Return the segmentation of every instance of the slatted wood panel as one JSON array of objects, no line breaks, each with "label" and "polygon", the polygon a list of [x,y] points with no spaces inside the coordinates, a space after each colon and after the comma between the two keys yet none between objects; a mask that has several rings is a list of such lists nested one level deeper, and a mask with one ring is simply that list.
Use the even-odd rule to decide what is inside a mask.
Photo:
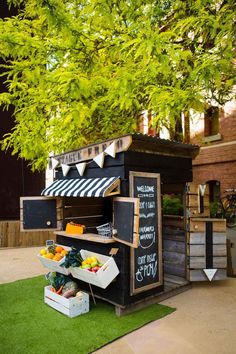
[{"label": "slatted wood panel", "polygon": [[[189,277],[191,280],[192,281],[208,281],[208,279],[206,275],[202,269],[194,269],[189,271]],[[218,269],[214,277],[214,280],[222,280],[226,279],[227,275],[227,273],[226,269]]]},{"label": "slatted wood panel", "polygon": [[185,221],[184,217],[180,216],[170,215],[163,215],[163,220],[162,218],[163,226],[164,227],[173,227],[173,229],[184,230],[185,228]]},{"label": "slatted wood panel", "polygon": [[88,232],[97,233],[96,227],[105,223],[112,220],[112,198],[97,198],[93,197],[89,198],[85,198],[77,197],[79,198],[69,197],[64,198],[63,214],[64,218],[63,223],[63,228],[65,229],[67,223],[71,221],[82,224],[86,226],[86,231]]},{"label": "slatted wood panel", "polygon": [[172,226],[165,226],[163,229],[163,239],[164,271],[165,276],[176,276],[186,278],[186,242],[185,231]]},{"label": "slatted wood panel", "polygon": [[206,221],[213,222],[213,232],[225,232],[226,230],[226,220],[224,219],[203,218],[202,218],[191,218],[189,222],[189,226],[188,228],[190,232],[205,232],[206,230]]},{"label": "slatted wood panel", "polygon": [[213,279],[214,280],[226,279],[227,257],[226,232],[226,225],[225,220],[205,218],[193,218],[189,220],[188,228],[189,230],[187,237],[188,245],[187,244],[188,266],[187,274],[190,281],[204,281],[209,280],[204,272],[204,269],[218,269]]},{"label": "slatted wood panel", "polygon": [[24,231],[24,232],[20,231],[20,220],[14,221],[0,221],[0,247],[23,247],[38,246],[45,245],[45,241],[49,239],[54,241],[56,238],[55,234],[51,231],[34,231],[28,232]]}]

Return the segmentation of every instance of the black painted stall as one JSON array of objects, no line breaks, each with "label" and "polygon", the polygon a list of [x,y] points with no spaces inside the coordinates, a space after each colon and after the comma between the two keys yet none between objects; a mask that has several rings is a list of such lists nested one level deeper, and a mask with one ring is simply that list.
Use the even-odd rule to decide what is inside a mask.
[{"label": "black painted stall", "polygon": [[[121,184],[114,194],[106,197],[79,197],[54,195],[49,198],[62,199],[61,220],[61,229],[56,231],[58,243],[79,248],[106,255],[114,248],[119,251],[113,256],[120,272],[114,281],[105,289],[94,286],[92,288],[94,295],[123,308],[146,300],[164,292],[164,264],[165,244],[170,244],[165,242],[166,225],[162,221],[161,195],[165,193],[180,193],[184,194],[186,183],[192,181],[192,160],[198,153],[199,147],[192,145],[179,143],[139,134],[129,134],[121,137],[62,154],[53,157],[59,162],[59,167],[56,167],[55,180],[76,180],[113,177],[117,177]],[[109,243],[99,242],[99,237],[94,241],[96,227],[107,222],[113,222],[113,226],[117,233]],[[71,221],[86,224],[86,232],[83,236],[69,235],[64,232],[66,224]],[[139,212],[135,217],[134,204],[124,204],[116,197],[137,198],[139,203]],[[93,158],[105,151],[104,164],[101,168]],[[115,145],[115,156],[109,156],[106,152],[111,143]],[[82,176],[79,175],[77,164],[85,162],[86,166]],[[78,280],[80,288],[90,291],[89,285],[84,282]],[[64,177],[62,169],[62,164],[70,166],[68,174]],[[187,278],[183,273],[183,279]]]}]

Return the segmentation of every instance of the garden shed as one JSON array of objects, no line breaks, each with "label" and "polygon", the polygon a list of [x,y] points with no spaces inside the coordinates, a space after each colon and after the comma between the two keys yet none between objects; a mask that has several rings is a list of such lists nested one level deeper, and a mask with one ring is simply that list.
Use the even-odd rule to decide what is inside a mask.
[{"label": "garden shed", "polygon": [[[203,268],[224,267],[224,273],[217,273],[220,278],[225,276],[225,265],[226,254],[215,262],[212,239],[218,235],[224,240],[224,221],[213,222],[209,219],[206,227],[202,218],[209,217],[209,206],[204,202],[207,192],[204,187],[199,195],[199,189],[193,190],[189,183],[192,182],[192,161],[198,154],[199,146],[181,143],[141,134],[129,134],[58,155],[53,157],[50,162],[55,174],[54,182],[43,190],[40,197],[21,198],[22,217],[21,224],[23,230],[55,230],[57,243],[112,257],[119,270],[117,276],[104,288],[92,284],[92,290],[95,297],[101,298],[115,305],[118,315],[148,303],[155,302],[176,294],[188,288],[193,277],[198,281]],[[171,197],[178,195],[183,203],[183,215],[162,215],[163,198],[166,194]],[[66,227],[70,222],[85,225],[85,232],[76,234],[66,232]],[[111,225],[112,232],[110,236],[98,233],[99,226]],[[81,289],[91,291],[90,281],[77,279]],[[195,248],[198,254],[192,255],[190,237],[194,244],[202,247],[203,256],[199,247]],[[201,244],[196,243],[191,232],[196,233]],[[190,269],[194,261],[198,268]]]}]

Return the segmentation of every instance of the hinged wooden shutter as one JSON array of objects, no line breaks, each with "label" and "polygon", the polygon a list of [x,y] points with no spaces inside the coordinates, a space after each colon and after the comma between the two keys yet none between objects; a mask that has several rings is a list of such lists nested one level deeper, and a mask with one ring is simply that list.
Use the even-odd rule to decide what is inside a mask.
[{"label": "hinged wooden shutter", "polygon": [[43,231],[56,230],[61,230],[62,221],[62,198],[38,197],[20,197],[20,211],[21,231],[32,231],[39,230]]},{"label": "hinged wooden shutter", "polygon": [[113,226],[117,233],[112,237],[116,240],[132,247],[137,248],[139,243],[139,198],[119,197],[113,198]]}]

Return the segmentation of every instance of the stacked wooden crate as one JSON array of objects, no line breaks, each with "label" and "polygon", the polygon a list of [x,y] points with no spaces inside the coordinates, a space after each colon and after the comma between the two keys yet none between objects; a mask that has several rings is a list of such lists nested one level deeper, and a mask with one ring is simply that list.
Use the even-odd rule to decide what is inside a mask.
[{"label": "stacked wooden crate", "polygon": [[187,273],[187,278],[191,281],[221,280],[227,278],[227,252],[226,229],[226,221],[223,219],[216,219],[210,218],[209,197],[209,193],[208,186],[189,184],[186,199],[186,207],[187,221],[186,225],[187,229],[187,254],[188,258]]}]

